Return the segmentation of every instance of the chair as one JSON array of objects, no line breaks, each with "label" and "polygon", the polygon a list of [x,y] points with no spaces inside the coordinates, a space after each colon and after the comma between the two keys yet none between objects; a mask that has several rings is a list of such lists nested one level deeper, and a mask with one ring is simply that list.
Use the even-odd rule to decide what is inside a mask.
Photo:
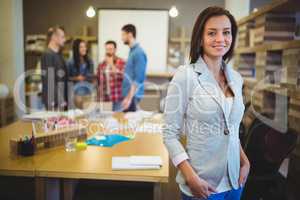
[{"label": "chair", "polygon": [[[242,200],[285,200],[285,179],[278,171],[284,159],[293,151],[296,146],[297,140],[297,133],[290,130],[285,133],[282,133],[263,123],[260,119],[256,118],[252,123],[247,134],[244,149],[246,154],[250,160],[251,166],[249,177],[244,189]],[[265,116],[269,116],[266,113]]]}]

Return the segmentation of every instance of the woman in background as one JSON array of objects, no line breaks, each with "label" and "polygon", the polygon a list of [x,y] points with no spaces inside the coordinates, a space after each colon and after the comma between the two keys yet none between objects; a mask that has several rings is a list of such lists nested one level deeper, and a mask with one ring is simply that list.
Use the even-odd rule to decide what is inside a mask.
[{"label": "woman in background", "polygon": [[88,54],[87,43],[83,40],[79,39],[75,39],[73,43],[73,55],[71,59],[67,62],[68,71],[69,75],[69,79],[74,82],[73,93],[74,91],[74,103],[76,107],[82,109],[84,104],[90,101],[92,96],[93,88],[94,88],[90,81],[92,80],[93,74],[93,63],[91,59],[89,58]]},{"label": "woman in background", "polygon": [[[232,56],[237,33],[237,25],[233,16],[226,10],[220,7],[209,7],[200,13],[194,26],[192,35],[190,55],[191,63],[179,68],[169,86],[164,114],[165,118],[165,125],[163,133],[165,145],[174,164],[178,169],[178,174],[176,180],[181,191],[183,200],[205,199],[212,200],[239,200],[249,172],[250,164],[240,144],[239,135],[239,126],[243,116],[244,109],[242,93],[243,80],[240,74],[227,64]],[[186,131],[186,148],[183,147],[179,140],[182,129]]]}]

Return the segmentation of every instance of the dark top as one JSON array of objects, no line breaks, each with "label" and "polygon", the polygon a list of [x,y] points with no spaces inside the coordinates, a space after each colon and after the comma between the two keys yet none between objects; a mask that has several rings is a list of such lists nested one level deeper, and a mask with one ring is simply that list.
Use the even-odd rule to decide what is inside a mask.
[{"label": "dark top", "polygon": [[42,79],[42,99],[45,106],[48,111],[54,108],[65,109],[67,108],[68,96],[67,84],[68,80],[68,74],[64,59],[61,53],[54,52],[54,51],[48,48],[43,54],[41,59]]}]

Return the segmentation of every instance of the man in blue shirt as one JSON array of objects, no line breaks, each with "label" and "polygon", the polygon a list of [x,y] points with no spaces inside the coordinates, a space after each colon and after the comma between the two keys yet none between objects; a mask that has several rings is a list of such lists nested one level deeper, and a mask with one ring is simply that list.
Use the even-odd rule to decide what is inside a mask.
[{"label": "man in blue shirt", "polygon": [[122,97],[123,95],[122,107],[124,112],[136,111],[137,105],[143,96],[144,94],[144,85],[145,75],[146,71],[147,59],[146,55],[144,51],[136,41],[136,30],[135,26],[131,24],[128,24],[122,27],[122,40],[124,44],[129,46],[130,50],[129,54],[125,68],[123,81],[122,84]]}]

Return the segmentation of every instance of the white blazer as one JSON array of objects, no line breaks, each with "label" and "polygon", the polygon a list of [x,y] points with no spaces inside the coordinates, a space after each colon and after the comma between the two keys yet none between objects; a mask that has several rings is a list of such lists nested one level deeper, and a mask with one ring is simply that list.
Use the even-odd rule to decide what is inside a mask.
[{"label": "white blazer", "polygon": [[[216,188],[219,184],[227,168],[232,188],[236,189],[239,187],[238,182],[240,166],[240,155],[239,126],[242,119],[245,107],[243,103],[242,90],[243,80],[239,73],[223,62],[223,67],[228,84],[234,94],[232,108],[228,117],[224,114],[225,97],[209,69],[201,56],[196,63],[179,67],[170,84],[168,90],[164,114],[165,124],[163,131],[163,138],[166,146],[172,159],[181,154],[186,154],[191,165],[198,175]],[[176,180],[182,192],[188,195],[193,196],[183,177],[180,170],[177,175]],[[179,141],[183,127],[186,134],[187,142],[185,149]],[[230,139],[234,145],[228,145]]]}]

